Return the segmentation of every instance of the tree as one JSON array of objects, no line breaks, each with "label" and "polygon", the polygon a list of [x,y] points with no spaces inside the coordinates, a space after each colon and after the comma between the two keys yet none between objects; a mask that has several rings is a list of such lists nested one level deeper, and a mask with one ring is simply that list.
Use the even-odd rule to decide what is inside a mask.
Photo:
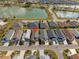
[{"label": "tree", "polygon": [[17,16],[13,16],[13,19],[17,18],[15,17]]},{"label": "tree", "polygon": [[7,22],[8,20],[8,18],[6,18],[5,17],[4,22]]},{"label": "tree", "polygon": [[19,45],[23,45],[24,42],[21,40],[19,44]]},{"label": "tree", "polygon": [[39,50],[38,50],[34,52],[34,54],[36,57],[36,59],[40,59],[39,54],[40,56]]},{"label": "tree", "polygon": [[65,53],[67,54],[69,51],[69,49],[64,50]]},{"label": "tree", "polygon": [[68,22],[70,22],[70,20],[65,21]]},{"label": "tree", "polygon": [[31,3],[29,2],[28,3],[24,3],[26,4],[22,7],[30,7],[31,5]]}]

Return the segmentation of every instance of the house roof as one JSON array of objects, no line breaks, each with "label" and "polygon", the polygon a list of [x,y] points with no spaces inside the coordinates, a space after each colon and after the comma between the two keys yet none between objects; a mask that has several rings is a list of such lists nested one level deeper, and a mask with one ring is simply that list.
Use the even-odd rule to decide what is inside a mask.
[{"label": "house roof", "polygon": [[63,42],[65,39],[63,38],[65,38],[63,33],[62,30],[58,29],[55,29],[54,31],[57,37],[59,42]]},{"label": "house roof", "polygon": [[63,32],[67,39],[71,42],[74,40],[74,36],[71,34],[69,30],[65,29],[64,28]]},{"label": "house roof", "polygon": [[52,22],[48,22],[48,23],[50,27],[54,27],[58,26],[55,22],[51,21]]},{"label": "house roof", "polygon": [[36,56],[33,55],[28,58],[26,59],[36,59]]},{"label": "house roof", "polygon": [[40,56],[40,59],[49,59],[51,58],[47,55],[44,55]]},{"label": "house roof", "polygon": [[70,59],[79,59],[79,54],[75,54],[71,56],[70,55]]},{"label": "house roof", "polygon": [[4,21],[0,20],[0,26],[3,26],[7,24],[7,22],[2,22]]},{"label": "house roof", "polygon": [[27,26],[32,29],[32,28],[39,27],[34,23],[29,23]]},{"label": "house roof", "polygon": [[47,34],[49,39],[51,39],[56,38],[55,33],[50,30],[47,30]]},{"label": "house roof", "polygon": [[47,28],[47,25],[44,23],[40,22],[40,26],[39,24],[40,28]]}]

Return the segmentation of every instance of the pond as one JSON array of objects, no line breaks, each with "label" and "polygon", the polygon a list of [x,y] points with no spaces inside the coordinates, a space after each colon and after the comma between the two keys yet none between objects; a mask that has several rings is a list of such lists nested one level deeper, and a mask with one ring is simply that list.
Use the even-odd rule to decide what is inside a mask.
[{"label": "pond", "polygon": [[38,19],[36,20],[41,19],[46,19],[48,17],[47,13],[45,9],[35,8],[29,8],[15,7],[0,7],[0,17],[11,17],[15,16],[16,18],[27,19]]},{"label": "pond", "polygon": [[62,11],[56,11],[56,15],[61,18],[79,18],[79,12],[74,12]]}]

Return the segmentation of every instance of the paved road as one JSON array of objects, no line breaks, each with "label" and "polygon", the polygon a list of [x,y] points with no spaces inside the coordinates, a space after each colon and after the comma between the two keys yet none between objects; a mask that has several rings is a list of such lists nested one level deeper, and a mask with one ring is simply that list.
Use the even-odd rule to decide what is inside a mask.
[{"label": "paved road", "polygon": [[29,50],[27,49],[31,50],[35,50],[38,49],[38,50],[42,49],[40,50],[48,48],[53,50],[57,52],[58,56],[59,59],[64,59],[62,53],[63,50],[67,48],[70,49],[75,49],[79,48],[79,46],[77,45],[52,45],[50,46],[46,45],[48,46],[44,45],[36,45],[38,46],[33,45],[31,46],[11,46],[5,47],[7,46],[3,47],[5,46],[0,46],[0,51],[4,51],[13,50]]},{"label": "paved road", "polygon": [[[49,4],[64,4],[75,5],[79,5],[79,1],[73,0],[16,0],[19,2],[28,2],[35,3],[39,3],[37,2],[44,4],[48,3]],[[6,0],[4,0],[5,3]],[[10,0],[7,0],[8,1]],[[0,0],[0,2],[1,2],[1,1]]]},{"label": "paved road", "polygon": [[29,48],[29,50],[40,49],[44,49],[48,48],[51,49],[55,49],[59,48],[64,49],[68,48],[73,49],[79,48],[79,46],[77,45],[52,45],[50,46],[46,45],[48,46],[44,45],[39,45],[35,46],[34,45],[30,46],[0,46],[0,51],[9,50],[26,50],[24,49],[28,50]]},{"label": "paved road", "polygon": [[74,0],[75,1],[69,0],[40,0],[40,4],[41,3],[45,4],[43,3],[53,4],[65,4],[74,5],[78,5],[79,3],[79,2],[78,2]]}]

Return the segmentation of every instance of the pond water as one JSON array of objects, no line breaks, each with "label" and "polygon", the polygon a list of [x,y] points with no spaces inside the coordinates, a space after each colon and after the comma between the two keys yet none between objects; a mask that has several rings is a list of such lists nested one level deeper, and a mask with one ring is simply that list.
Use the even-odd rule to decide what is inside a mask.
[{"label": "pond water", "polygon": [[63,18],[79,18],[79,12],[74,12],[62,11],[57,11],[56,14],[58,17]]},{"label": "pond water", "polygon": [[37,20],[41,18],[44,19],[46,19],[48,16],[45,9],[35,8],[28,8],[16,7],[0,7],[0,16],[3,17],[3,16],[7,17],[11,17],[16,16],[16,18],[21,18],[25,19],[23,18],[28,19],[32,19],[30,18],[34,19],[38,19]]}]

